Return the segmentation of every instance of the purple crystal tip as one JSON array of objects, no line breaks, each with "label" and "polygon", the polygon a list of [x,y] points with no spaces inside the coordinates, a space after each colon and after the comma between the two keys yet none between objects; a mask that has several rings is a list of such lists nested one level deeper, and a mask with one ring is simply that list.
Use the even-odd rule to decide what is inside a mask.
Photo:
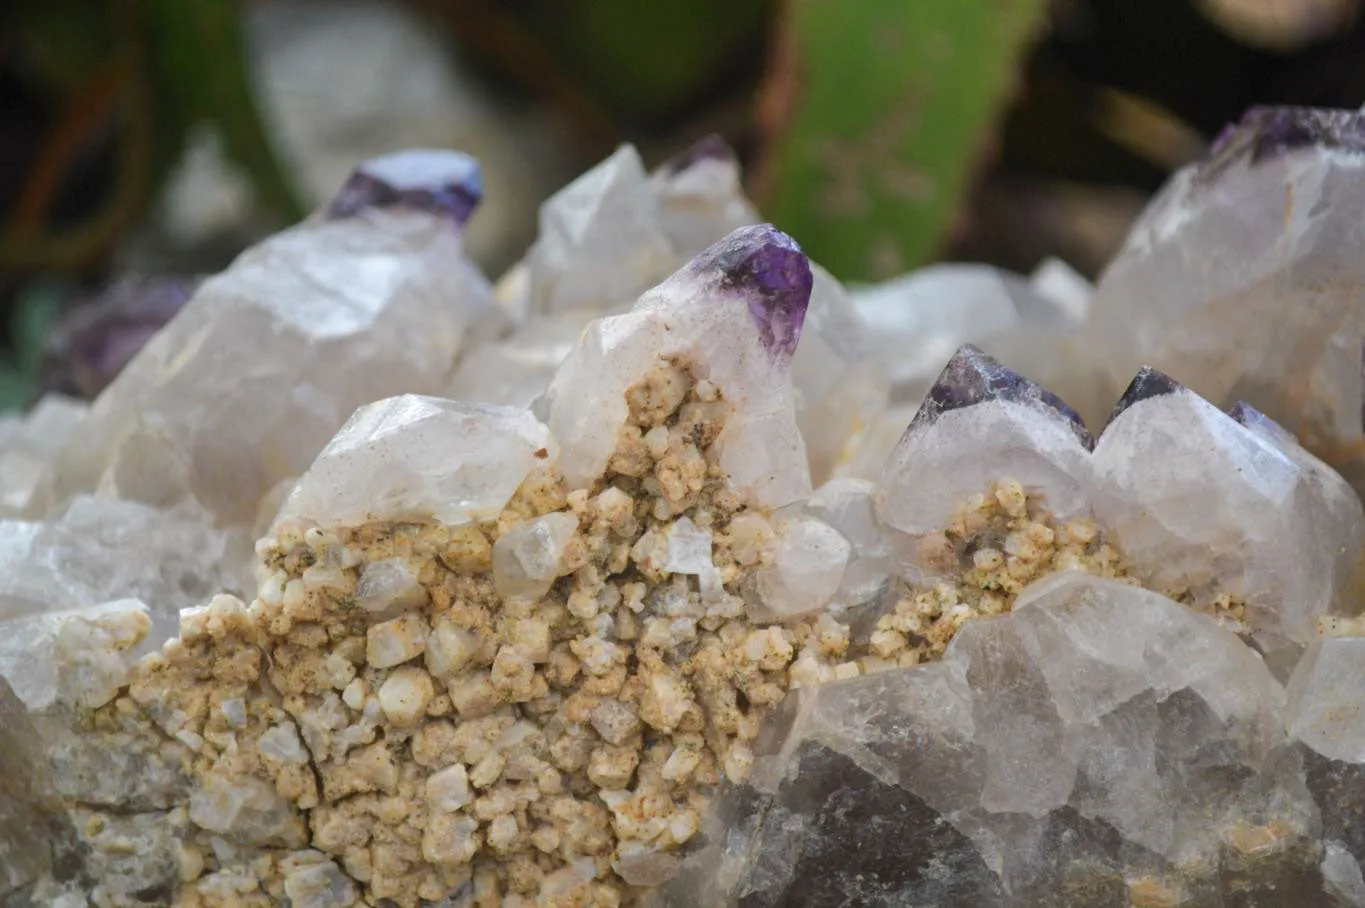
[{"label": "purple crystal tip", "polygon": [[718,272],[721,288],[744,295],[766,348],[777,356],[793,354],[799,340],[813,286],[813,278],[808,259],[794,239],[769,224],[741,227],[693,259],[693,268],[703,273]]},{"label": "purple crystal tip", "polygon": [[1238,123],[1227,126],[1214,141],[1199,174],[1205,178],[1218,174],[1236,161],[1244,159],[1253,165],[1300,149],[1312,147],[1358,153],[1365,152],[1365,115],[1361,111],[1302,107],[1275,107],[1260,106],[1249,109]]},{"label": "purple crystal tip", "polygon": [[53,326],[46,340],[39,368],[39,389],[92,400],[109,384],[155,333],[172,320],[187,303],[201,282],[198,277],[175,275],[145,275],[120,278],[95,295],[83,299],[62,315]]},{"label": "purple crystal tip", "polygon": [[1161,371],[1145,365],[1137,373],[1114,407],[1109,420],[1111,423],[1122,413],[1137,403],[1157,397],[1178,392],[1184,389],[1183,385]]},{"label": "purple crystal tip", "polygon": [[412,149],[370,159],[356,168],[333,200],[328,210],[332,218],[351,217],[365,210],[401,207],[427,212],[449,218],[462,226],[468,222],[483,196],[483,180],[481,168],[476,159],[463,153],[445,150]]},{"label": "purple crystal tip", "polygon": [[719,161],[737,164],[738,159],[736,153],[720,134],[710,134],[696,142],[691,146],[664,162],[660,169],[667,174],[679,174],[704,161]]},{"label": "purple crystal tip", "polygon": [[1002,364],[972,345],[963,345],[955,354],[942,371],[911,422],[910,429],[934,422],[943,413],[995,400],[1036,406],[1054,413],[1066,421],[1077,438],[1087,450],[1093,449],[1094,440],[1078,413],[1056,395]]}]

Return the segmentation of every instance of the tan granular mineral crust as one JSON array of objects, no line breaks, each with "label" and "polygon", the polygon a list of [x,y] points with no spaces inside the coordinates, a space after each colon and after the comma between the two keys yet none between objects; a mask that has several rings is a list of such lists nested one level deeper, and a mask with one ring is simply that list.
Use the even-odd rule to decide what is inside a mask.
[{"label": "tan granular mineral crust", "polygon": [[[749,512],[718,469],[712,448],[729,409],[710,382],[694,382],[685,363],[662,362],[626,396],[632,413],[605,475],[593,489],[567,494],[551,468],[534,471],[496,520],[475,527],[383,522],[333,531],[287,523],[259,546],[263,579],[259,598],[248,607],[225,596],[184,620],[183,637],[140,665],[128,696],[190,750],[191,819],[246,850],[208,842],[187,845],[185,904],[208,906],[285,895],[311,906],[390,902],[406,907],[469,890],[476,905],[620,905],[667,877],[699,826],[709,795],[722,778],[743,779],[762,716],[791,687],[790,667],[797,654],[829,675],[847,646],[847,630],[825,618],[790,629],[745,621],[740,565],[762,559],[741,518]],[[713,553],[709,568],[681,562],[674,550],[685,543]],[[550,558],[545,594],[534,591]]]}]

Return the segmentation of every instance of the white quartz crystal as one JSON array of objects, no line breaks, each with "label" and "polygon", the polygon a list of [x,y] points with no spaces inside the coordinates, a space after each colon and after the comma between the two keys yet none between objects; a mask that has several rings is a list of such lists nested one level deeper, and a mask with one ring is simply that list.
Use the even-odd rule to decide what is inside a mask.
[{"label": "white quartz crystal", "polygon": [[362,570],[356,590],[356,601],[360,607],[370,612],[381,613],[392,610],[418,607],[427,600],[428,594],[418,581],[417,571],[405,558],[392,558],[367,564]]},{"label": "white quartz crystal", "polygon": [[982,494],[996,478],[1007,475],[1043,498],[1054,514],[1072,516],[1088,508],[1092,468],[1085,430],[1042,389],[972,348],[964,348],[948,365],[883,467],[876,494],[877,515],[887,526],[916,538],[947,527],[956,509],[973,496]]},{"label": "white quartz crystal", "polygon": [[358,405],[401,392],[435,393],[441,387],[469,329],[492,311],[488,288],[463,257],[458,226],[437,213],[393,207],[364,211],[351,217],[316,216],[245,251],[227,271],[206,281],[177,317],[145,347],[98,398],[82,428],[57,459],[58,497],[97,489],[117,497],[164,505],[192,497],[224,522],[249,523],[261,496],[279,480],[300,474]]},{"label": "white quartz crystal", "polygon": [[631,299],[675,263],[673,249],[659,222],[658,202],[649,185],[646,171],[635,148],[624,144],[609,158],[561,190],[541,207],[539,237],[528,255],[531,303],[534,311],[553,312],[579,308],[594,308]]},{"label": "white quartz crystal", "polygon": [[1170,389],[1130,404],[1117,415],[1099,438],[1094,454],[1096,519],[1114,532],[1127,558],[1153,588],[1189,593],[1203,603],[1219,595],[1231,595],[1247,602],[1246,623],[1266,650],[1308,642],[1315,634],[1315,620],[1330,609],[1347,607],[1365,528],[1360,503],[1344,483],[1290,439],[1252,419],[1253,431],[1188,390],[1153,372],[1134,381],[1134,389],[1165,382]]},{"label": "white quartz crystal", "polygon": [[1294,671],[1287,689],[1286,727],[1290,735],[1318,753],[1333,760],[1359,765],[1365,764],[1365,713],[1359,707],[1360,694],[1365,685],[1365,638],[1350,637],[1319,640],[1308,647]]},{"label": "white quartz crystal", "polygon": [[0,675],[7,679],[16,696],[31,710],[41,710],[59,700],[91,710],[108,702],[126,682],[133,659],[133,651],[152,628],[147,606],[133,598],[86,607],[39,613],[0,623]]},{"label": "white quartz crystal", "polygon": [[462,403],[412,394],[371,403],[356,411],[295,486],[279,515],[280,520],[301,518],[329,526],[352,525],[380,519],[433,519],[453,526],[494,517],[536,465],[554,458],[554,444],[548,432],[529,412],[514,408]]},{"label": "white quartz crystal", "polygon": [[780,620],[811,612],[827,604],[839,589],[851,552],[851,545],[837,530],[822,521],[809,517],[801,517],[781,522],[776,529],[770,566],[756,572],[756,586],[762,605],[762,617]]},{"label": "white quartz crystal", "polygon": [[561,512],[538,517],[519,525],[501,536],[493,546],[493,577],[499,592],[502,596],[535,599],[547,593],[555,579],[565,572],[563,565],[564,552],[576,530],[579,521],[571,514]]}]

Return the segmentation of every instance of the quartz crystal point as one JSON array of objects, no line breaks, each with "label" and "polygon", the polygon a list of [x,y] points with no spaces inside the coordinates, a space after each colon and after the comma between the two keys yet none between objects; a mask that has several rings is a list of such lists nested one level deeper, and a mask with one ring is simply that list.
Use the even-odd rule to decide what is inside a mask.
[{"label": "quartz crystal point", "polygon": [[757,211],[743,193],[739,163],[734,151],[719,135],[709,135],[663,164],[649,179],[660,207],[660,223],[676,253],[687,256],[694,255],[737,228],[758,223],[760,219]]},{"label": "quartz crystal point", "polygon": [[177,317],[149,343],[97,400],[84,427],[57,462],[59,494],[92,491],[158,505],[194,498],[220,522],[249,525],[262,495],[283,478],[299,476],[357,405],[398,393],[434,393],[443,385],[467,334],[492,311],[487,286],[463,257],[460,228],[477,196],[477,168],[469,158],[452,152],[415,152],[371,161],[357,171],[332,208],[247,250],[223,273],[206,281]]},{"label": "quartz crystal point", "polygon": [[1288,427],[1307,447],[1343,473],[1360,490],[1365,488],[1365,440],[1362,436],[1362,341],[1365,337],[1365,307],[1361,306],[1361,261],[1355,240],[1359,209],[1365,197],[1365,116],[1358,112],[1294,108],[1256,108],[1219,138],[1207,159],[1176,173],[1132,229],[1124,247],[1099,280],[1087,333],[1091,350],[1115,389],[1142,363],[1167,371],[1217,405],[1244,399]]},{"label": "quartz crystal point", "polygon": [[451,526],[495,517],[535,465],[554,457],[554,443],[546,429],[526,409],[462,403],[415,395],[404,395],[362,406],[330,441],[290,494],[277,520],[306,520],[328,527],[357,526],[372,520],[433,519]]},{"label": "quartz crystal point", "polygon": [[[629,412],[625,392],[655,370],[661,358],[682,362],[707,379],[732,411],[719,438],[720,464],[734,487],[752,495],[756,503],[772,507],[783,506],[810,493],[810,477],[796,421],[788,369],[801,332],[813,282],[808,261],[792,238],[767,225],[738,229],[641,297],[630,313],[594,322],[558,373],[542,404],[551,431],[564,450],[558,464],[571,488],[587,486],[602,474]],[[661,393],[667,393],[668,376],[660,374]]]},{"label": "quartz crystal point", "polygon": [[91,711],[112,700],[122,686],[126,686],[136,648],[147,636],[152,624],[147,606],[134,598],[90,607],[49,611],[4,622],[0,645],[0,673],[27,708],[34,711],[47,709],[63,695],[66,701]]},{"label": "quartz crystal point", "polygon": [[1304,645],[1315,635],[1315,618],[1350,605],[1365,532],[1365,521],[1359,500],[1341,478],[1298,446],[1287,433],[1247,406],[1236,408],[1232,417],[1156,370],[1143,370],[1133,381],[1095,447],[1095,516],[1117,536],[1126,557],[1148,584],[1206,603],[1218,595],[1229,595],[1247,603],[1246,624],[1267,654],[1288,644]]},{"label": "quartz crystal point", "polygon": [[553,312],[582,308],[600,309],[635,297],[669,268],[675,259],[671,244],[660,223],[658,201],[650,189],[648,176],[636,149],[624,144],[616,153],[554,195],[541,207],[539,236],[528,257],[532,311]]},{"label": "quartz crystal point", "polygon": [[[1304,845],[1314,812],[1284,745],[1277,714],[1284,694],[1256,654],[1214,621],[1152,592],[1082,574],[1064,572],[1029,587],[1010,616],[966,624],[940,664],[881,672],[795,691],[766,728],[749,781],[723,794],[700,847],[661,896],[667,905],[893,904],[999,906],[1027,904],[1126,906],[1132,903],[1127,881],[1154,880],[1203,904],[1222,904],[1248,863],[1265,862],[1246,873],[1279,899],[1264,904],[1320,904],[1319,852]],[[1250,829],[1273,830],[1250,857],[1228,843]]]},{"label": "quartz crystal point", "polygon": [[777,539],[772,551],[771,564],[756,573],[756,584],[764,616],[770,620],[784,620],[813,612],[828,604],[839,591],[852,549],[849,542],[835,529],[822,521],[809,517],[801,517],[782,522],[777,529]]},{"label": "quartz crystal point", "polygon": [[919,538],[947,526],[956,508],[1000,477],[1007,474],[1028,488],[1043,494],[1053,512],[1064,516],[1078,513],[1087,507],[1091,472],[1090,437],[1076,413],[1053,395],[969,345],[961,349],[946,366],[883,468],[876,495],[877,514],[889,528]]},{"label": "quartz crystal point", "polygon": [[572,514],[554,513],[535,518],[515,527],[496,541],[492,552],[494,583],[502,596],[535,600],[545,595],[553,583],[564,571],[562,564],[564,551],[579,523]]},{"label": "quartz crystal point", "polygon": [[548,200],[540,210],[540,235],[523,264],[512,270],[499,288],[506,287],[504,306],[519,320],[529,313],[551,314],[574,310],[609,312],[624,310],[643,291],[735,229],[760,222],[756,211],[743,193],[737,158],[724,142],[715,136],[703,140],[648,175],[637,151],[628,144]]}]

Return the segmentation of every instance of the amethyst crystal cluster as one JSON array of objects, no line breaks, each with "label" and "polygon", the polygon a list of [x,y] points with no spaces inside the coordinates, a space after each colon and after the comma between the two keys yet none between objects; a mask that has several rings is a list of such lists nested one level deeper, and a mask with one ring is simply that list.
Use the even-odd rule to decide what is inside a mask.
[{"label": "amethyst crystal cluster", "polygon": [[1365,905],[1365,633],[1360,586],[1365,517],[1357,490],[1365,344],[1354,276],[1359,114],[1276,109],[1254,112],[1160,195],[1096,289],[1056,262],[1027,278],[977,266],[937,266],[876,287],[846,289],[752,210],[729,151],[711,139],[651,173],[628,146],[549,200],[527,258],[493,286],[463,257],[462,232],[482,194],[477,164],[454,152],[404,152],[362,164],[330,205],[206,281],[88,408],[54,396],[0,433],[0,905],[361,906],[819,905],[1056,906]]}]

